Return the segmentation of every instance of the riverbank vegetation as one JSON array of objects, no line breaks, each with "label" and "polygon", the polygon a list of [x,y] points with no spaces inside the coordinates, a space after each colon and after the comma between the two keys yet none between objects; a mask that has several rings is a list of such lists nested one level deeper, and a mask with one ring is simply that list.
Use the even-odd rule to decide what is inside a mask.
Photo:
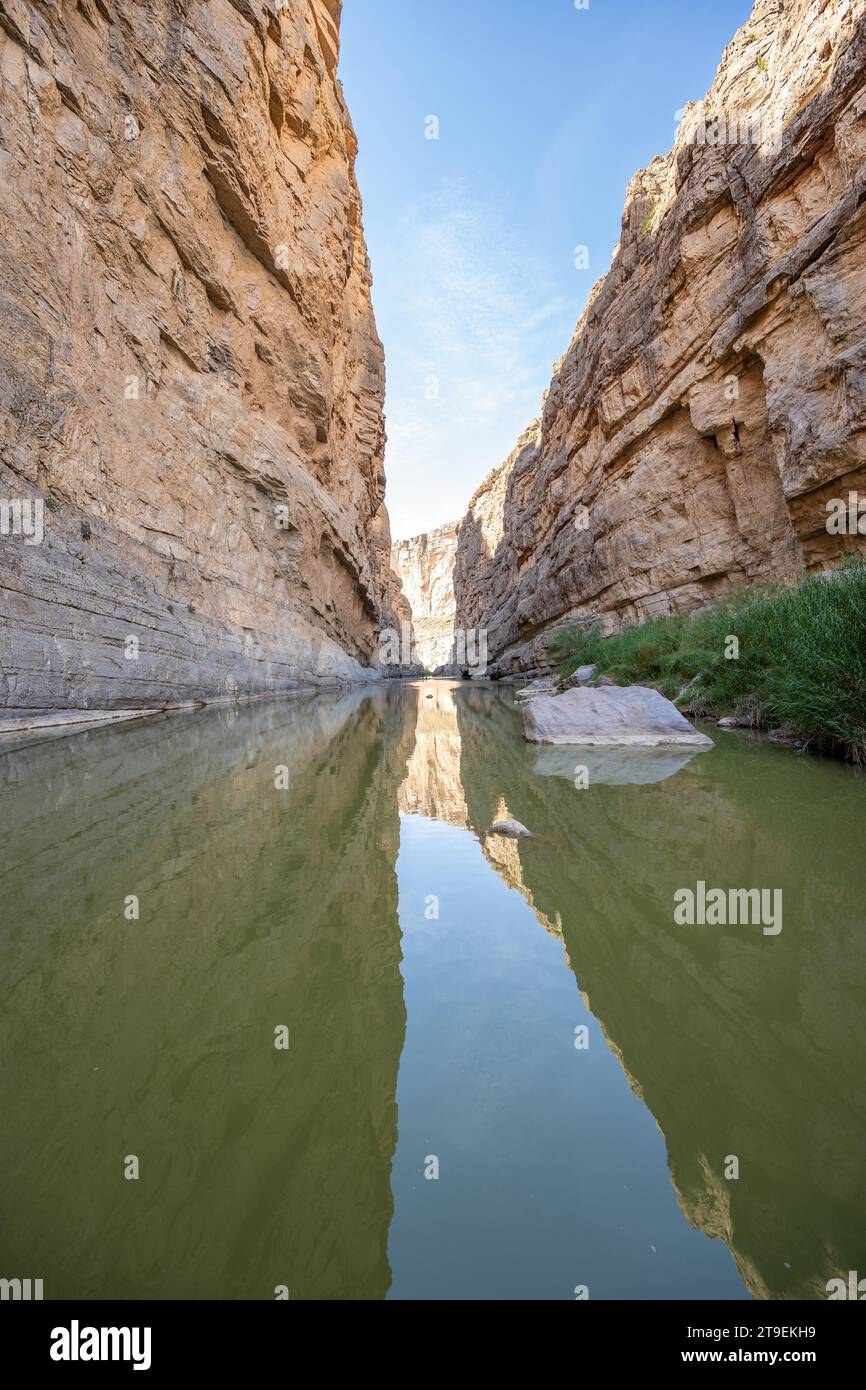
[{"label": "riverbank vegetation", "polygon": [[748,589],[735,591],[723,602],[691,615],[662,618],[604,639],[597,629],[586,632],[572,626],[561,631],[551,646],[564,677],[589,663],[621,685],[641,684],[657,688],[695,718],[734,716],[753,728],[782,732],[816,750],[843,756],[859,764],[866,764],[866,562],[854,559],[831,573],[811,575],[794,588]]}]

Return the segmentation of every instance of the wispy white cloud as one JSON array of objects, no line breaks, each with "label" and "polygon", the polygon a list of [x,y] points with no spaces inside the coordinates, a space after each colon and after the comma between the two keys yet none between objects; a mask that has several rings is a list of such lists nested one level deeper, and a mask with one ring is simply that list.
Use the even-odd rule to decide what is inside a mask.
[{"label": "wispy white cloud", "polygon": [[389,500],[394,536],[407,536],[461,516],[477,484],[512,448],[519,433],[536,414],[554,362],[568,344],[574,310],[554,290],[550,277],[517,241],[496,210],[472,198],[461,183],[447,183],[434,194],[408,208],[398,230],[398,253],[388,275],[393,293],[380,320],[388,352],[388,452]]}]

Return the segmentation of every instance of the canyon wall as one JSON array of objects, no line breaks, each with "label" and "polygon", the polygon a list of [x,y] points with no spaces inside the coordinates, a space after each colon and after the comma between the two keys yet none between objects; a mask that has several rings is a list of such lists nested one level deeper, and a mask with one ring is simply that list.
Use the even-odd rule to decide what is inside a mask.
[{"label": "canyon wall", "polygon": [[620,242],[607,275],[596,287],[545,398],[542,416],[477,492],[461,525],[454,575],[458,629],[486,629],[489,654],[501,672],[544,669],[551,635],[563,623],[601,621],[608,630],[707,604],[732,585],[795,579],[805,571],[833,566],[863,538],[827,534],[827,503],[866,483],[866,0],[761,0],[728,47],[708,97],[686,108],[673,151],[636,175],[629,186]]},{"label": "canyon wall", "polygon": [[180,6],[169,0],[79,0],[78,6],[0,0],[0,502],[0,704],[8,711],[141,707],[290,690],[300,684],[363,679],[378,656],[378,629],[394,624],[401,607],[384,504],[383,354],[370,305],[370,274],[354,172],[355,138],[336,73],[341,0],[217,0]]},{"label": "canyon wall", "polygon": [[454,662],[455,646],[455,602],[453,574],[457,548],[458,528],[456,524],[447,524],[431,532],[408,540],[395,542],[391,554],[391,565],[402,585],[402,594],[411,612],[414,650],[418,662],[431,671],[448,666]]}]

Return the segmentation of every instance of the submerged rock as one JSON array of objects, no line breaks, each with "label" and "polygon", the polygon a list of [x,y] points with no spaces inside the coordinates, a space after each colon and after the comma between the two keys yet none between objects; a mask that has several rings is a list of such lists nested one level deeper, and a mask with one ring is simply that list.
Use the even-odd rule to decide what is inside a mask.
[{"label": "submerged rock", "polygon": [[532,838],[532,833],[518,821],[512,819],[496,821],[490,828],[488,834],[518,839],[523,838]]},{"label": "submerged rock", "polygon": [[784,727],[771,731],[767,736],[769,741],[780,746],[801,750],[808,746],[808,741],[798,736],[794,730],[788,727]]},{"label": "submerged rock", "polygon": [[528,702],[544,696],[553,696],[559,691],[559,682],[551,678],[541,678],[522,687],[516,691],[515,698],[523,702]]},{"label": "submerged rock", "polygon": [[540,697],[530,702],[523,714],[525,736],[529,742],[604,747],[655,748],[669,746],[708,748],[714,746],[708,737],[694,729],[674,705],[657,691],[644,687],[576,688],[554,697]]}]

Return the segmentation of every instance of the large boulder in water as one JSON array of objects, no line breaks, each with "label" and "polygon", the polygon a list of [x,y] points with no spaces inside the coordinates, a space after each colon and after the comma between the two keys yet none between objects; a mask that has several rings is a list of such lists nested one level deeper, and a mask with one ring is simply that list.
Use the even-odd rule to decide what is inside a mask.
[{"label": "large boulder in water", "polygon": [[644,748],[675,747],[710,748],[713,741],[695,729],[668,699],[655,690],[638,686],[624,688],[612,686],[600,688],[575,688],[557,696],[536,698],[527,705],[523,713],[525,738],[536,743],[599,747],[627,747]]}]

